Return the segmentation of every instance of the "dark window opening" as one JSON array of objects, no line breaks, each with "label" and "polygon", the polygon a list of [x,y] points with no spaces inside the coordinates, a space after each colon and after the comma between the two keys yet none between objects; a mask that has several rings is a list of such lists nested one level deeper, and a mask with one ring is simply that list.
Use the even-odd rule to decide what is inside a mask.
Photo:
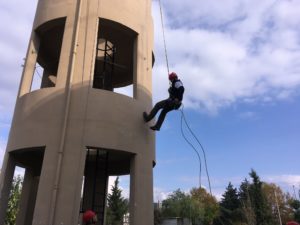
[{"label": "dark window opening", "polygon": [[97,214],[98,220],[97,225],[103,225],[104,223],[105,208],[107,192],[108,173],[107,169],[108,163],[108,152],[104,150],[97,148],[87,148],[85,168],[84,173],[83,188],[81,202],[81,208],[80,213],[84,213],[87,210],[93,210]]},{"label": "dark window opening", "polygon": [[137,33],[125,26],[109,20],[100,18],[99,23],[97,41],[93,84],[93,88],[112,91],[124,94],[132,97],[133,93],[134,68],[134,63],[136,55],[134,51],[134,45],[137,37]]},{"label": "dark window opening", "polygon": [[[92,147],[87,147],[86,150],[85,169],[84,170],[81,194],[81,202],[80,206],[79,219],[82,218],[82,214],[87,210],[93,210],[97,214],[98,220],[97,225],[109,224],[105,221],[110,216],[108,212],[109,208],[108,200],[109,196],[112,192],[111,189],[117,176],[121,177],[120,178],[119,188],[122,189],[122,195],[126,200],[128,205],[130,201],[129,197],[130,193],[130,163],[133,156],[131,153],[115,150]],[[129,225],[129,215],[127,210],[123,216],[124,225]]]},{"label": "dark window opening", "polygon": [[113,83],[112,83],[115,64],[114,60],[115,52],[116,54],[116,49],[113,44],[109,41],[104,39],[98,39],[97,44],[96,57],[96,61],[94,75],[93,87],[95,88],[108,90],[113,91]]},{"label": "dark window opening", "polygon": [[65,25],[65,18],[60,18],[48,22],[38,27],[35,31],[35,35],[36,41],[39,45],[37,53],[37,57],[31,91],[42,88],[55,87],[57,78],[58,69],[60,58],[62,44]]},{"label": "dark window opening", "polygon": [[17,150],[11,153],[10,154],[16,166],[15,173],[15,181],[19,181],[17,177],[21,178],[22,183],[18,190],[18,205],[19,209],[17,211],[16,220],[18,224],[32,224],[33,220],[34,211],[36,200],[39,184],[40,177],[43,163],[45,147],[32,147],[34,148],[29,148]]}]

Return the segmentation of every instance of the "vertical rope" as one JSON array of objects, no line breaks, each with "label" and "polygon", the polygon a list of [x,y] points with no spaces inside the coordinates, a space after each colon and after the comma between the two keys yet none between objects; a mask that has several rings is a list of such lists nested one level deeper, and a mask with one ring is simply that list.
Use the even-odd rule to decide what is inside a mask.
[{"label": "vertical rope", "polygon": [[183,108],[185,107],[182,104],[182,110],[181,108],[182,116],[182,117],[188,129],[199,145],[200,146],[204,156],[205,167],[208,180],[209,188],[211,196],[212,196],[211,184],[209,175],[208,170],[207,162],[206,158],[206,154],[204,149],[201,143],[190,127],[188,123],[184,114]]},{"label": "vertical rope", "polygon": [[184,133],[183,128],[183,119],[184,115],[183,114],[183,110],[181,110],[182,115],[181,116],[181,133],[186,142],[190,145],[197,155],[199,162],[199,188],[201,188],[201,170],[202,166],[200,154],[199,153],[192,143],[188,140]]},{"label": "vertical rope", "polygon": [[163,35],[164,47],[166,62],[168,75],[170,74],[169,67],[168,58],[167,49],[165,37],[164,27],[163,16],[162,7],[161,0],[159,0],[160,12],[161,19],[162,31]]}]

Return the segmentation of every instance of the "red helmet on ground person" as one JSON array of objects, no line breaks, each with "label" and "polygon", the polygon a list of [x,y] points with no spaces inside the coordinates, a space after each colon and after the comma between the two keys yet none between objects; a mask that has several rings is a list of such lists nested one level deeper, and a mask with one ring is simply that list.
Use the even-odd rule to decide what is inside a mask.
[{"label": "red helmet on ground person", "polygon": [[289,223],[288,221],[286,225],[298,225],[300,224],[294,221],[289,221]]},{"label": "red helmet on ground person", "polygon": [[83,215],[83,222],[87,223],[92,221],[95,220],[96,220],[96,213],[91,210],[87,210]]},{"label": "red helmet on ground person", "polygon": [[173,72],[169,74],[169,80],[173,80],[178,78],[177,74],[174,72]]}]

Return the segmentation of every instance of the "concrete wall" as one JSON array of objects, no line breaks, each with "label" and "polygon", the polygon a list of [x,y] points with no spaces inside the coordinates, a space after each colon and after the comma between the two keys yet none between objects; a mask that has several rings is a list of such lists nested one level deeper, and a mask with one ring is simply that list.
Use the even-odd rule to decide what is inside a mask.
[{"label": "concrete wall", "polygon": [[[3,187],[11,182],[10,175],[14,167],[8,157],[15,152],[40,146],[44,146],[43,164],[38,178],[31,180],[39,180],[38,185],[34,210],[32,224],[62,224],[69,225],[78,223],[82,179],[85,163],[86,147],[90,146],[133,154],[129,162],[131,179],[130,189],[130,212],[132,225],[153,225],[153,176],[152,167],[155,160],[155,135],[144,123],[142,117],[142,112],[150,110],[152,103],[152,67],[153,27],[151,15],[151,0],[91,0],[87,1],[79,0],[40,0],[38,6],[16,105],[0,180],[0,216],[5,209],[5,198],[7,190]],[[111,20],[136,33],[136,38],[134,43],[133,76],[134,94],[133,98],[105,90],[93,89],[92,85],[99,18]],[[64,33],[55,87],[45,88],[30,92],[31,84],[39,49],[39,41],[35,30],[45,23],[61,18],[65,18]],[[0,225],[4,223],[0,218]],[[18,159],[13,162],[18,164]]]}]

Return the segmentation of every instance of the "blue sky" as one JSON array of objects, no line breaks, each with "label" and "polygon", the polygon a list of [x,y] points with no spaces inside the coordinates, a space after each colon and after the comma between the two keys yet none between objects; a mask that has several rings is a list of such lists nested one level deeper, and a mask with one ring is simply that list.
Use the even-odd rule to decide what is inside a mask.
[{"label": "blue sky", "polygon": [[[205,148],[213,193],[219,198],[230,181],[237,187],[253,167],[264,181],[276,183],[286,191],[293,192],[292,185],[299,191],[300,179],[299,149],[300,145],[300,122],[299,118],[300,108],[299,98],[300,72],[300,48],[299,17],[300,3],[296,1],[246,1],[224,0],[221,5],[219,1],[194,0],[178,1],[164,0],[163,6],[167,45],[171,70],[177,72],[185,85],[186,91],[184,100],[186,116],[193,130]],[[155,169],[155,186],[158,190],[156,195],[161,199],[177,187],[185,191],[198,184],[198,161],[194,152],[185,142],[180,133],[180,112],[173,112],[169,116],[162,130],[157,136],[157,155],[158,163]],[[166,68],[164,60],[163,45],[160,23],[158,1],[153,1],[153,13],[156,26],[155,38],[156,42],[155,49],[157,61],[153,72],[155,101],[166,96]],[[208,188],[207,178],[202,167],[202,184]]]},{"label": "blue sky", "polygon": [[[299,161],[300,139],[300,29],[300,2],[296,0],[239,0],[223,0],[222,2],[215,0],[162,0],[170,70],[178,73],[186,88],[184,100],[185,114],[191,127],[205,148],[208,162],[208,166],[213,194],[220,197],[230,180],[237,187],[253,167],[263,180],[276,183],[285,190],[292,192],[293,184],[298,191],[300,187],[300,165]],[[10,0],[0,2],[0,69],[0,163],[1,165],[5,148],[24,58],[26,51],[37,1]],[[154,170],[155,199],[160,200],[173,190],[180,188],[185,191],[198,185],[199,163],[195,154],[182,137],[180,131],[180,110],[169,114],[161,131],[157,133],[157,164]],[[155,51],[156,61],[153,72],[153,103],[167,97],[168,81],[164,53],[158,2],[153,0],[152,11],[155,27]],[[128,178],[120,178],[125,192],[128,187]],[[202,184],[207,187],[207,180],[203,167]]]}]

